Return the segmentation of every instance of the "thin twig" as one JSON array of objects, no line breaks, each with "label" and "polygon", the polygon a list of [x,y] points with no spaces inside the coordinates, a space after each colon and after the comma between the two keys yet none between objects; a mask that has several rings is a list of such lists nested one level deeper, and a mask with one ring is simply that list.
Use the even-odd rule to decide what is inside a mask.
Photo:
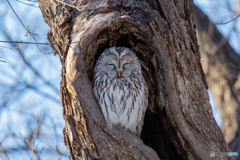
[{"label": "thin twig", "polygon": [[0,47],[10,49],[17,49],[18,47],[18,45],[12,46],[14,47],[10,47],[2,46],[0,44]]},{"label": "thin twig", "polygon": [[0,56],[0,62],[2,62],[6,63],[6,61],[1,60],[2,56],[1,58]]},{"label": "thin twig", "polygon": [[27,66],[29,66],[29,65],[28,61],[27,63],[21,51],[20,50],[19,46],[18,45],[18,42],[17,45],[18,46],[17,49],[18,49],[18,51],[22,59]]},{"label": "thin twig", "polygon": [[33,146],[35,142],[35,140],[37,137],[38,132],[40,124],[41,124],[43,118],[45,113],[44,112],[39,120],[38,120],[37,116],[35,117],[36,121],[37,125],[36,123],[36,128],[34,129],[33,142]]},{"label": "thin twig", "polygon": [[236,68],[240,69],[240,66],[237,66],[231,63],[230,64],[230,65]]},{"label": "thin twig", "polygon": [[240,15],[238,15],[238,16],[231,20],[223,23],[216,23],[216,25],[223,25],[233,21],[240,17]]},{"label": "thin twig", "polygon": [[79,8],[73,5],[67,3],[63,1],[58,0],[54,0],[56,1],[63,4],[76,9],[79,11],[81,11],[81,8]]},{"label": "thin twig", "polygon": [[8,160],[10,160],[4,148],[0,142],[0,146],[4,154]]},{"label": "thin twig", "polygon": [[[28,138],[23,138],[24,141],[28,148],[32,150],[31,159],[32,159],[34,154],[35,154],[38,160],[40,160],[40,156],[37,151],[36,149],[35,142],[36,139],[38,134],[39,126],[41,125],[43,117],[44,117],[44,112],[39,120],[38,120],[37,116],[35,117],[37,125],[36,123],[36,127],[35,127],[33,136],[31,136],[27,139]],[[32,139],[32,144],[31,142]]]},{"label": "thin twig", "polygon": [[[25,44],[31,44],[46,45],[50,45],[52,44],[48,43],[49,42],[45,43],[40,43],[30,42],[16,41],[0,41],[0,43],[17,43],[22,44],[20,43]],[[71,44],[77,43],[80,41],[74,41],[76,42],[68,43],[54,43],[51,45],[70,45]]]},{"label": "thin twig", "polygon": [[14,133],[10,133],[10,134],[4,137],[0,142],[1,143],[3,143],[7,138],[15,135]]},{"label": "thin twig", "polygon": [[[9,137],[16,135],[14,133],[10,133],[10,134],[3,138],[3,140],[1,140],[0,145],[1,148],[4,154],[7,158],[9,160],[10,160],[7,154],[7,153],[2,145],[3,141]],[[1,57],[0,56],[0,58],[1,58]]]},{"label": "thin twig", "polygon": [[16,1],[23,4],[28,5],[32,7],[38,8],[38,7],[34,5],[36,4],[30,4],[17,0]]},{"label": "thin twig", "polygon": [[44,54],[49,54],[51,53],[46,53],[41,50],[37,43],[37,41],[34,36],[34,35],[38,35],[37,34],[31,33],[27,27],[26,27],[18,16],[16,12],[14,10],[9,1],[10,0],[7,0],[8,3],[11,9],[14,13],[20,22],[27,32],[28,33],[29,33],[31,37],[32,37],[35,42],[35,43],[37,46],[40,52],[42,52]]},{"label": "thin twig", "polygon": [[[14,13],[22,25],[25,29],[26,30],[28,30],[27,27],[26,27],[18,16],[17,14],[11,5],[9,1],[10,0],[7,0],[8,3],[11,9]],[[30,32],[29,32],[30,33],[34,35],[38,35]]]},{"label": "thin twig", "polygon": [[[18,43],[14,44],[17,46],[16,48],[18,51],[22,59],[26,65],[28,65],[30,64],[26,62],[24,57],[19,47]],[[8,34],[7,35],[5,31],[4,33],[7,38],[7,39],[11,41],[11,39]]]},{"label": "thin twig", "polygon": [[30,144],[32,152],[32,156],[34,152],[35,154],[39,160],[40,160],[40,156],[38,154],[36,150],[35,143],[36,138],[37,138],[39,127],[41,123],[44,116],[44,112],[39,120],[38,120],[37,116],[35,117],[36,121],[36,124],[37,122],[35,129],[34,130],[33,139],[32,137],[33,142],[32,140],[32,146],[30,142]]}]

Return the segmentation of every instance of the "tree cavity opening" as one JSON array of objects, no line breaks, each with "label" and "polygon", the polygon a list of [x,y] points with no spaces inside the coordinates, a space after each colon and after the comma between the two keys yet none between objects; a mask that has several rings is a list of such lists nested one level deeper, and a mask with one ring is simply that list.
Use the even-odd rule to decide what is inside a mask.
[{"label": "tree cavity opening", "polygon": [[[174,145],[171,139],[171,136],[177,136],[175,132],[170,123],[170,120],[167,118],[164,99],[167,97],[164,93],[164,73],[163,69],[161,65],[161,60],[155,55],[156,51],[151,45],[144,35],[140,33],[126,33],[120,35],[121,31],[110,31],[106,29],[97,35],[95,41],[89,45],[85,58],[85,65],[87,73],[91,82],[92,82],[94,71],[96,61],[102,52],[106,49],[112,47],[126,47],[131,49],[135,52],[139,59],[141,63],[142,69],[142,73],[147,83],[149,91],[148,108],[145,114],[144,120],[144,124],[141,135],[141,139],[143,140],[144,144],[154,149],[160,158],[161,159],[182,159],[179,155],[177,151],[178,150]],[[171,151],[171,153],[168,152]]]}]

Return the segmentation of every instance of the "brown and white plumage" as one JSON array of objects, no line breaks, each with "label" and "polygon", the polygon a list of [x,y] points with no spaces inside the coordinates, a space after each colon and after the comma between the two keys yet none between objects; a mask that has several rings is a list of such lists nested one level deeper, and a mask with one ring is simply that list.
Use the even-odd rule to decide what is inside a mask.
[{"label": "brown and white plumage", "polygon": [[148,105],[148,89],[145,81],[142,75],[141,65],[135,53],[131,49],[123,47],[112,47],[107,49],[101,54],[96,63],[94,73],[94,78],[93,82],[94,86],[94,93],[98,101],[100,107],[107,123],[110,128],[115,125],[119,124],[126,129],[127,129],[140,136],[142,128],[144,116]]}]

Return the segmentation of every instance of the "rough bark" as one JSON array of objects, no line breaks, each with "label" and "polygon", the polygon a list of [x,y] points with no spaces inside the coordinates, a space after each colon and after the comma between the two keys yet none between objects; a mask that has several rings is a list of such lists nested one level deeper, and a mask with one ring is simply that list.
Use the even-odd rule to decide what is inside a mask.
[{"label": "rough bark", "polygon": [[239,55],[235,52],[229,44],[227,39],[222,36],[215,26],[207,17],[201,10],[196,7],[195,6],[194,11],[195,22],[197,27],[197,35],[200,46],[200,51],[202,54],[202,59],[203,68],[207,78],[208,85],[210,90],[213,95],[217,105],[221,110],[222,122],[222,128],[221,128],[226,140],[229,144],[231,150],[240,153],[240,89],[240,77],[238,76],[240,72],[240,59]]},{"label": "rough bark", "polygon": [[[55,52],[59,54],[63,65],[62,71],[61,94],[61,100],[63,107],[63,113],[65,121],[65,127],[63,131],[65,142],[70,154],[70,159],[187,159],[210,159],[210,151],[220,152],[229,150],[222,133],[212,115],[212,111],[209,101],[205,76],[201,68],[200,55],[196,38],[192,12],[193,8],[192,1],[146,0],[124,1],[112,0],[94,0],[64,1],[74,7],[52,0],[39,0],[40,7],[44,17],[50,28],[48,38]],[[146,114],[141,139],[117,126],[110,131],[107,127],[93,94],[91,81],[93,74],[94,64],[97,58],[103,50],[112,46],[123,46],[131,48],[138,56],[141,62],[144,76],[148,84],[149,92],[149,108]],[[78,42],[70,45],[53,45],[57,43],[71,43]],[[227,157],[215,157],[215,159],[225,158]]]}]

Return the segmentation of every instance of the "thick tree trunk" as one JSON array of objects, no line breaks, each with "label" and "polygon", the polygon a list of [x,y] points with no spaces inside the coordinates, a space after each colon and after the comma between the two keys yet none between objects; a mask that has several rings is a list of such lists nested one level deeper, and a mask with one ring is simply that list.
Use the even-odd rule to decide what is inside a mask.
[{"label": "thick tree trunk", "polygon": [[227,142],[230,143],[231,150],[240,153],[240,95],[240,77],[238,76],[240,72],[240,58],[238,54],[233,50],[229,44],[227,39],[222,36],[215,26],[207,17],[201,10],[196,7],[194,9],[194,14],[197,30],[198,39],[200,46],[200,51],[202,54],[202,62],[204,71],[206,75],[209,88],[212,93],[217,104],[221,111],[222,121],[222,130]]},{"label": "thick tree trunk", "polygon": [[[60,2],[60,0],[40,0],[39,2],[43,15],[51,30],[47,36],[55,52],[59,54],[63,65],[62,71],[61,94],[65,124],[64,134],[65,142],[70,154],[70,159],[170,159],[210,159],[210,151],[221,152],[228,152],[229,150],[222,133],[213,117],[208,95],[205,77],[201,67],[200,58],[193,20],[193,6],[192,1],[146,0],[125,1],[111,0],[85,0]],[[91,83],[95,61],[102,51],[110,46],[123,46],[131,48],[138,56],[141,62],[144,76],[148,84],[149,92],[149,108],[146,114],[141,139],[117,126],[110,130],[107,127],[93,93]],[[74,43],[67,45],[53,45],[59,43]],[[222,156],[214,159],[226,158]]]}]

